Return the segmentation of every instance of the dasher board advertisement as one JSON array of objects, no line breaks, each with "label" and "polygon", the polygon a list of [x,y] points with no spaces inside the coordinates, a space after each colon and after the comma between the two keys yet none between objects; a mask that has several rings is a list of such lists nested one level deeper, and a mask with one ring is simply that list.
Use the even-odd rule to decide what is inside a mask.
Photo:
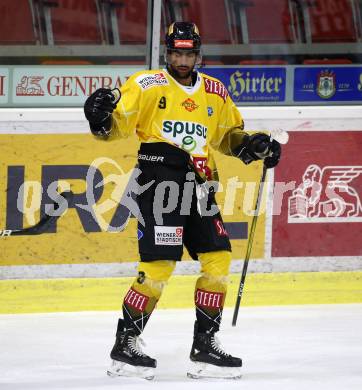
[{"label": "dasher board advertisement", "polygon": [[258,67],[228,67],[202,68],[201,71],[222,81],[233,101],[237,103],[272,103],[285,102],[286,98],[286,77],[287,71],[286,67],[267,67],[262,66]]},{"label": "dasher board advertisement", "polygon": [[360,146],[362,142],[362,131],[313,131],[307,132],[291,132],[289,142],[283,149],[283,158],[275,171],[272,243],[272,257],[344,256],[362,256],[362,156],[360,152]]},{"label": "dasher board advertisement", "polygon": [[297,67],[294,71],[294,102],[349,102],[362,101],[362,66],[355,67],[351,66],[347,67],[341,66],[337,67],[329,66],[321,67]]},{"label": "dasher board advertisement", "polygon": [[[140,191],[136,179],[139,174],[136,167],[139,143],[136,137],[109,142],[94,137],[90,134],[0,134],[0,146],[3,157],[0,162],[0,266],[27,265],[118,263],[138,260],[138,241],[142,239],[142,232],[137,231],[137,220],[142,221],[135,195]],[[256,183],[260,176],[261,164],[256,163],[252,166],[245,166],[238,159],[218,154],[217,160],[221,181],[216,195],[229,237],[232,241],[234,259],[245,253],[249,229],[253,217],[251,212],[256,194]],[[61,193],[70,191],[73,195],[60,212],[59,218],[48,224],[42,234],[10,236],[9,230],[20,230],[37,224]],[[265,211],[259,218],[251,258],[262,258],[265,244]],[[154,203],[150,201],[150,208],[154,211]],[[218,224],[219,234],[225,234]],[[186,191],[181,187],[178,192],[182,194]],[[150,187],[143,185],[144,190]]]},{"label": "dasher board advertisement", "polygon": [[[0,92],[2,85],[3,93],[9,95],[7,101],[9,106],[26,107],[83,106],[84,102],[89,95],[99,88],[111,88],[120,87],[131,75],[145,67],[140,66],[42,66],[18,66],[5,68],[6,73],[0,67]],[[10,79],[11,85],[6,81]],[[0,102],[2,98],[0,93]]]}]

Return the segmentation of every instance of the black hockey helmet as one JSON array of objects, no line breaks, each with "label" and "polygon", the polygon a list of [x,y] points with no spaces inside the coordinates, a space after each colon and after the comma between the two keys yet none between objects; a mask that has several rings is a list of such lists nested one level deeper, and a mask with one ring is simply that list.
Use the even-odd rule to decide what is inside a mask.
[{"label": "black hockey helmet", "polygon": [[174,22],[169,26],[168,31],[165,38],[165,42],[167,50],[187,50],[194,51],[198,53],[200,52],[201,44],[201,40],[198,28],[195,23],[189,22]]}]

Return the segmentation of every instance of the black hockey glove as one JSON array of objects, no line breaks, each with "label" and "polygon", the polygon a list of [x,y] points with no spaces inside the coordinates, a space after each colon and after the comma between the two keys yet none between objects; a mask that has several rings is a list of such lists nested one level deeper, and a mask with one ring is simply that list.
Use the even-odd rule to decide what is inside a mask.
[{"label": "black hockey glove", "polygon": [[245,164],[249,164],[253,161],[261,160],[262,159],[267,168],[271,168],[275,167],[278,163],[280,158],[281,153],[281,149],[280,144],[276,141],[271,139],[269,135],[262,133],[256,133],[256,134],[249,136],[248,135],[244,136],[243,142],[239,146],[235,148],[232,152],[234,156],[240,158]]},{"label": "black hockey glove", "polygon": [[116,106],[121,96],[119,89],[115,88],[114,90],[103,88],[99,88],[92,94],[88,97],[84,105],[84,112],[86,117],[89,122],[91,131],[94,135],[99,136],[109,136],[112,123],[112,113]]},{"label": "black hockey glove", "polygon": [[270,149],[269,156],[264,159],[264,164],[269,170],[269,168],[273,168],[278,164],[281,157],[281,147],[280,143],[273,139],[271,145]]}]

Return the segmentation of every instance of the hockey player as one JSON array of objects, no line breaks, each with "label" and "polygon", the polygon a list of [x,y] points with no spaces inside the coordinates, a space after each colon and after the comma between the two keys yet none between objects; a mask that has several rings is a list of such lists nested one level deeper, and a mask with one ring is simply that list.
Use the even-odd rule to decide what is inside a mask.
[{"label": "hockey player", "polygon": [[[262,133],[250,135],[243,131],[244,125],[240,114],[221,81],[196,71],[194,66],[201,62],[201,40],[196,24],[187,22],[175,22],[170,26],[166,35],[166,69],[138,72],[129,78],[118,93],[107,89],[99,89],[90,96],[85,103],[84,111],[94,135],[107,141],[136,133],[141,142],[138,158],[139,167],[142,172],[139,178],[139,184],[154,183],[149,189],[138,196],[138,204],[146,225],[139,224],[139,247],[140,259],[138,275],[123,300],[123,318],[119,319],[115,344],[111,352],[112,366],[107,373],[112,376],[140,376],[153,379],[156,360],[146,355],[140,348],[139,337],[147,323],[176,264],[181,259],[184,245],[191,257],[201,263],[201,275],[196,282],[195,293],[196,319],[190,357],[192,367],[187,375],[194,377],[216,377],[239,378],[242,364],[241,359],[230,355],[222,349],[215,335],[220,326],[227,287],[227,280],[231,258],[231,245],[220,214],[204,215],[200,210],[196,188],[202,180],[218,180],[211,147],[227,155],[237,157],[246,164],[262,159],[269,169],[278,163],[281,152],[279,143]],[[164,181],[173,181],[180,189],[176,208],[163,216],[162,224],[157,221],[152,207],[157,186]],[[183,190],[196,177],[198,183],[191,187],[189,213],[182,212]],[[207,204],[216,207],[214,192],[207,193]],[[167,202],[167,195],[162,201]]]}]

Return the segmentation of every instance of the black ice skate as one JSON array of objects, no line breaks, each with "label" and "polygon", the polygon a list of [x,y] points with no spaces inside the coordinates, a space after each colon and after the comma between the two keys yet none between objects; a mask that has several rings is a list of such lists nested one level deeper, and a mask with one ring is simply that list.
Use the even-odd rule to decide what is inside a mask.
[{"label": "black ice skate", "polygon": [[113,360],[110,368],[108,369],[107,374],[112,377],[120,376],[139,377],[150,380],[154,378],[154,370],[157,364],[156,360],[143,353],[140,347],[142,341],[133,329],[124,329],[124,321],[120,318],[116,337],[116,341],[110,355]]},{"label": "black ice skate", "polygon": [[187,374],[188,377],[196,379],[203,378],[216,378],[237,379],[241,378],[241,371],[242,361],[241,359],[230,355],[223,351],[215,335],[215,332],[203,333],[198,332],[198,324],[196,320],[194,331],[194,338],[190,356],[191,362],[191,368]]}]

